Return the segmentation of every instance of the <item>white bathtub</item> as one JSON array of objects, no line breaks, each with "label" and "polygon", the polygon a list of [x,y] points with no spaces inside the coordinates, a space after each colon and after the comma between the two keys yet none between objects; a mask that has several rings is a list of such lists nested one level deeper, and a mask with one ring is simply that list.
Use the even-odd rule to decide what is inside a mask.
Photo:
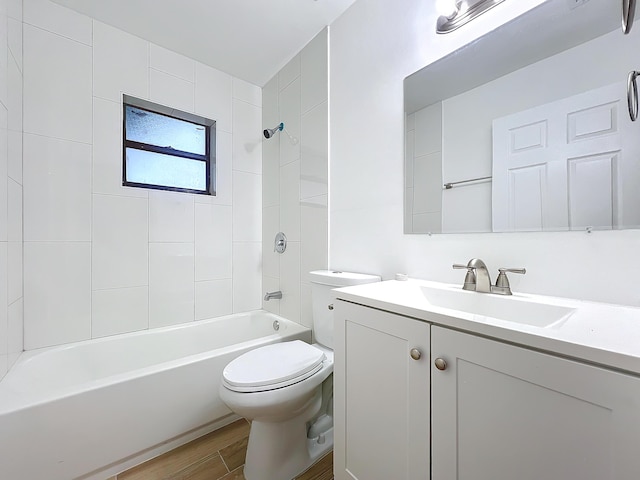
[{"label": "white bathtub", "polygon": [[[295,339],[311,341],[310,329],[264,311],[256,311],[170,327],[110,337],[23,353],[14,366],[0,383],[0,478],[15,480],[70,480],[76,478],[106,478],[123,466],[129,466],[188,440],[208,426],[210,430],[236,418],[217,396],[222,369],[229,361],[246,351],[261,345]],[[279,330],[274,330],[273,321],[279,322]]]}]

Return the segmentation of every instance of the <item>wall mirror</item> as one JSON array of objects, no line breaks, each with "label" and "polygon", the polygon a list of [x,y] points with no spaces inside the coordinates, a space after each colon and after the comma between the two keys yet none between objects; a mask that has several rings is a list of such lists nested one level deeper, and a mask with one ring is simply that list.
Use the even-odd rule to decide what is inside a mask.
[{"label": "wall mirror", "polygon": [[640,27],[623,36],[619,0],[549,0],[475,41],[407,77],[404,82],[405,114],[405,233],[456,233],[640,228],[640,122],[632,123],[627,108],[627,74],[640,68]]}]

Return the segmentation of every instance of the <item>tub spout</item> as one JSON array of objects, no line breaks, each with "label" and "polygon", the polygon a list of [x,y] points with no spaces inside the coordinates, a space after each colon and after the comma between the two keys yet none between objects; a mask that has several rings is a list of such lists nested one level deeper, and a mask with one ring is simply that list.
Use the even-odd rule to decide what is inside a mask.
[{"label": "tub spout", "polygon": [[274,292],[267,292],[264,297],[264,301],[268,301],[272,299],[281,299],[282,297],[282,292],[280,291],[276,291]]}]

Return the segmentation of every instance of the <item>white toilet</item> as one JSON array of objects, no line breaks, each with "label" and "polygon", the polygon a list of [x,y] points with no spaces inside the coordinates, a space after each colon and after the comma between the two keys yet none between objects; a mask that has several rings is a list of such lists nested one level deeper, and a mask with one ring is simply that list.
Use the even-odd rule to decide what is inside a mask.
[{"label": "white toilet", "polygon": [[289,480],[306,469],[333,447],[333,421],[332,417],[333,387],[331,375],[333,371],[333,325],[331,289],[347,286],[381,281],[379,276],[335,271],[310,271],[312,286],[313,331],[316,343],[311,345],[298,340],[269,345],[247,352],[229,363],[224,369],[220,392],[221,399],[236,413],[252,421],[244,470],[246,480]]}]

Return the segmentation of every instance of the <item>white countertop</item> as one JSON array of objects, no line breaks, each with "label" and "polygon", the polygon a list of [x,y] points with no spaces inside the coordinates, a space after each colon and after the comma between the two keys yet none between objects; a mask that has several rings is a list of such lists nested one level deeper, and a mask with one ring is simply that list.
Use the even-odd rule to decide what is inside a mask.
[{"label": "white countertop", "polygon": [[[509,297],[509,301],[535,302],[575,309],[567,317],[546,327],[523,324],[434,305],[430,303],[421,292],[422,287],[450,290],[462,290],[461,286],[415,279],[404,281],[388,281],[334,289],[336,298],[414,318],[434,324],[469,332],[524,346],[613,368],[640,375],[640,308],[610,304],[582,301],[565,298],[515,293]],[[496,295],[473,292],[461,292],[465,295]]]}]

